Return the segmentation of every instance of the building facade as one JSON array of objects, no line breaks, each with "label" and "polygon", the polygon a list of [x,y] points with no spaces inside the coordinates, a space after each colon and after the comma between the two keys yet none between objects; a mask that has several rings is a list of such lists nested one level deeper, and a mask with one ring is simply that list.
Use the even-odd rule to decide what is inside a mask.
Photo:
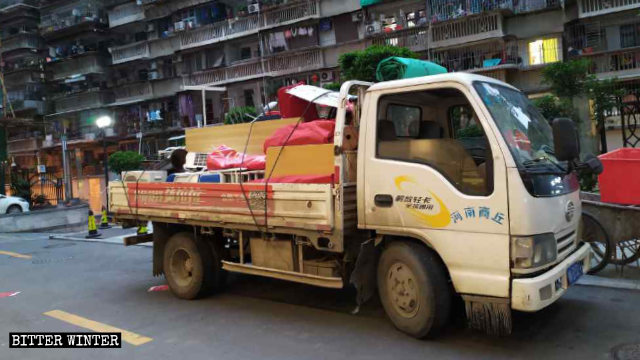
[{"label": "building facade", "polygon": [[[278,87],[301,81],[319,86],[340,81],[339,54],[376,45],[404,46],[450,70],[480,73],[511,83],[533,97],[549,91],[541,81],[541,70],[550,63],[583,56],[593,60],[593,72],[600,78],[615,77],[633,84],[639,72],[640,21],[636,19],[640,0],[261,0],[170,0],[0,0],[1,47],[8,97],[15,109],[43,120],[44,127],[9,132],[9,154],[24,166],[42,163],[57,171],[61,170],[60,143],[63,133],[69,141],[72,171],[75,177],[98,175],[104,158],[101,137],[108,138],[108,153],[118,150],[138,150],[150,158],[167,145],[167,138],[182,134],[185,128],[221,123],[230,107],[249,106],[259,108],[275,99]],[[116,122],[103,133],[94,126],[95,118],[109,114]]]}]

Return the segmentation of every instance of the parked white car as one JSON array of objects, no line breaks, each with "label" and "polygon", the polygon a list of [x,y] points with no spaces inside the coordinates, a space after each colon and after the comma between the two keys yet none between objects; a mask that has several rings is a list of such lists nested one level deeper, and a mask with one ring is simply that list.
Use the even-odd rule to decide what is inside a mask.
[{"label": "parked white car", "polygon": [[24,198],[10,196],[0,195],[0,214],[12,214],[25,212],[29,212],[29,204]]}]

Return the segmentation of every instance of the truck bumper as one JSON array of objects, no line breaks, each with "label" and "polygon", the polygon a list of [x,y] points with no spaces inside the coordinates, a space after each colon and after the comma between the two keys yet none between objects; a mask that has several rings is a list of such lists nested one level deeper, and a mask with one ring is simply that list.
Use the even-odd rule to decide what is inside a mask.
[{"label": "truck bumper", "polygon": [[582,262],[584,274],[589,270],[590,258],[590,247],[587,243],[583,245],[561,262],[546,272],[536,277],[530,278],[516,279],[512,279],[511,306],[513,310],[531,312],[540,310],[554,302],[563,295],[569,286],[567,275],[567,269],[572,265],[578,262]]}]

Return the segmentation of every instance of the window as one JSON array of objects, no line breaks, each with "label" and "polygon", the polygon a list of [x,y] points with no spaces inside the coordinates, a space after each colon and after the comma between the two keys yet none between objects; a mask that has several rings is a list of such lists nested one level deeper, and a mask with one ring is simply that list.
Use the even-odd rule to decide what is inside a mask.
[{"label": "window", "polygon": [[439,172],[453,184],[461,192],[471,195],[490,195],[493,191],[493,168],[491,151],[484,131],[466,97],[457,89],[440,89],[434,90],[404,93],[383,96],[379,102],[377,129],[377,158],[423,164]]},{"label": "window", "polygon": [[396,136],[403,137],[419,137],[419,128],[418,128],[421,117],[421,107],[398,105],[392,104],[387,107],[387,119],[393,122]]},{"label": "window", "polygon": [[250,47],[242,47],[240,50],[240,59],[243,60],[250,59],[252,55]]},{"label": "window", "polygon": [[244,96],[245,106],[250,107],[254,107],[254,102],[253,97],[254,93],[253,89],[245,89],[243,94]]},{"label": "window", "polygon": [[620,39],[621,47],[624,48],[631,47],[640,46],[640,24],[630,24],[628,25],[624,25],[620,26]]},{"label": "window", "polygon": [[559,61],[558,48],[558,38],[551,38],[549,39],[541,39],[529,42],[529,65],[538,65],[550,63]]}]

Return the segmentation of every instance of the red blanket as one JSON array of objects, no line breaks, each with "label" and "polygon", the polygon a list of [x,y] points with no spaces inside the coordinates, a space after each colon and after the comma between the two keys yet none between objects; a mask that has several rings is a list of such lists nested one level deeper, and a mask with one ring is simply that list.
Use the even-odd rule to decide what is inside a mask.
[{"label": "red blanket", "polygon": [[263,147],[265,154],[268,147],[274,147],[286,145],[297,145],[324,144],[333,143],[334,140],[335,120],[315,120],[307,123],[299,123],[294,132],[296,124],[292,124],[279,128],[269,137],[265,141]]}]

